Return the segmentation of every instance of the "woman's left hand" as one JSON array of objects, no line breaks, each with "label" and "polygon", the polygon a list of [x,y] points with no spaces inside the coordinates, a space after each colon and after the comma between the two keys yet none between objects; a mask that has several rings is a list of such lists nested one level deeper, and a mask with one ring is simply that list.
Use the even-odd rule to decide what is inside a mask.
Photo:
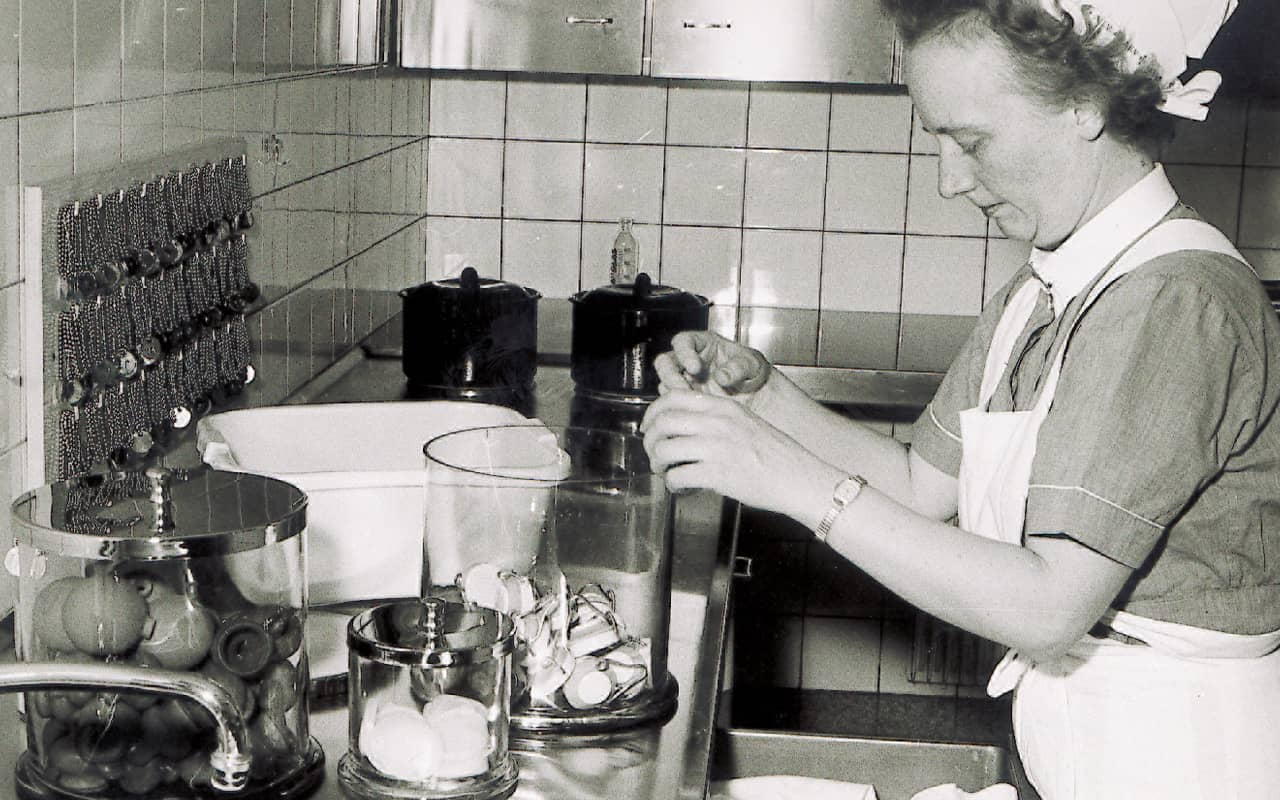
[{"label": "woman's left hand", "polygon": [[669,490],[709,489],[758,508],[781,513],[811,525],[817,522],[806,517],[823,512],[832,487],[844,474],[734,400],[688,390],[672,390],[652,403],[640,426],[653,470],[664,475]]}]

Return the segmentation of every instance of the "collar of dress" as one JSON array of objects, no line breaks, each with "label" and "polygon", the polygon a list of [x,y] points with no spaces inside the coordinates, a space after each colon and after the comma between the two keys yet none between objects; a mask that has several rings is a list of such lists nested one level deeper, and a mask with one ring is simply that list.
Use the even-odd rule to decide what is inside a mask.
[{"label": "collar of dress", "polygon": [[1157,224],[1178,202],[1178,196],[1169,181],[1162,165],[1156,164],[1151,171],[1073,233],[1053,251],[1032,248],[1029,265],[1050,291],[1056,313],[1061,313],[1075,296],[1145,231]]}]

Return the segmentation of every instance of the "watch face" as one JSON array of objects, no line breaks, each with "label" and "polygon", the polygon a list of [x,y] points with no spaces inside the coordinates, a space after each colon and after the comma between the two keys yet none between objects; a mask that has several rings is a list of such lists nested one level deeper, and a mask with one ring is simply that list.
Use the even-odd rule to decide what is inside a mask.
[{"label": "watch face", "polygon": [[840,483],[836,488],[833,494],[833,501],[841,505],[845,505],[852,501],[859,493],[865,485],[865,481],[859,477],[855,476],[851,476]]}]

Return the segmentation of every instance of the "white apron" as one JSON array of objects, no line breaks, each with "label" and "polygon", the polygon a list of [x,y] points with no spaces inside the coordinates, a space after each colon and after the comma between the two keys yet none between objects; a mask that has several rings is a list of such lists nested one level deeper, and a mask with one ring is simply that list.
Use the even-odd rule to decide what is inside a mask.
[{"label": "white apron", "polygon": [[[1116,631],[1146,641],[1147,646],[1084,636],[1066,655],[1050,663],[1034,664],[1011,650],[994,670],[988,693],[997,696],[1016,688],[1013,723],[1019,753],[1029,778],[1045,800],[1175,800],[1280,798],[1280,632],[1255,636],[1235,635],[1143,618],[1115,610],[1104,619]],[[1034,407],[1026,411],[990,412],[986,409],[1011,356],[1012,346],[1032,314],[1040,287],[1031,280],[1014,295],[1000,321],[985,366],[978,407],[960,412],[963,453],[959,479],[959,524],[962,529],[999,541],[1022,545],[1028,485],[1040,427],[1052,404],[1066,348],[1059,349]],[[1160,254],[1187,249],[1208,250],[1241,257],[1217,230],[1202,222],[1181,218],[1157,225],[1114,262],[1084,301],[1083,312],[1109,283]]]}]

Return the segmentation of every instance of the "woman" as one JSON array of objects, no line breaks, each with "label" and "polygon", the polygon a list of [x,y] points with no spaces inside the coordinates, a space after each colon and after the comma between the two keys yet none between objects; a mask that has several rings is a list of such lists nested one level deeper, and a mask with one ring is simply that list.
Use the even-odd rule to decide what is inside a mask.
[{"label": "woman", "polygon": [[915,428],[910,449],[818,406],[753,351],[709,333],[686,334],[657,362],[664,391],[643,420],[647,450],[672,489],[706,488],[794,518],[894,592],[926,611],[1012,649],[990,679],[993,696],[1015,689],[1014,730],[1027,773],[1044,798],[1280,798],[1280,344],[1280,326],[1254,274],[1226,240],[1179,201],[1153,156],[1173,114],[1200,119],[1216,84],[1203,74],[1184,86],[1175,79],[1231,10],[1223,1],[1191,20],[1193,1],[1100,0],[1085,8],[1016,0],[898,0],[890,3],[907,44],[906,79],[917,113],[940,147],[939,193],[972,201],[1009,236],[1033,243],[1031,261],[994,297]]}]

